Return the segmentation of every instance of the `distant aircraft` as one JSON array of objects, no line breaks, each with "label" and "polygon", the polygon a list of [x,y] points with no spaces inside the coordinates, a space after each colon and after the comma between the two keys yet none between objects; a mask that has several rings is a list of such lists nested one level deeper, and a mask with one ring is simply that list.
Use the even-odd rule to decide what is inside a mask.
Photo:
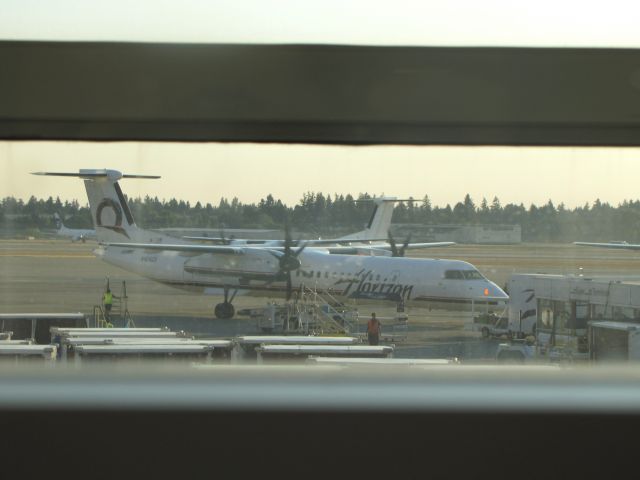
[{"label": "distant aircraft", "polygon": [[[356,254],[360,253],[357,247],[362,244],[374,246],[388,240],[393,246],[390,251],[384,242],[380,250],[368,248],[365,253],[392,256],[403,256],[406,249],[437,247],[453,245],[454,242],[409,243],[409,238],[400,249],[395,249],[395,242],[389,231],[395,203],[410,200],[402,200],[388,196],[356,201],[374,203],[374,209],[368,222],[364,229],[358,232],[337,238],[329,239],[291,240],[291,246],[297,246],[303,243],[308,246],[349,246],[354,248],[341,249],[341,253],[349,253]],[[221,235],[217,237],[187,236],[183,237],[188,240],[205,241],[226,245],[283,246],[284,240],[239,239],[234,237],[226,238],[224,234],[224,229],[221,229]],[[334,254],[339,252],[335,249]]]},{"label": "distant aircraft", "polygon": [[62,219],[58,213],[54,213],[54,219],[56,227],[55,233],[60,236],[71,238],[72,242],[81,241],[84,243],[87,239],[96,239],[96,231],[89,229],[71,229],[66,227],[63,223]]},{"label": "distant aircraft", "polygon": [[640,244],[630,244],[625,241],[611,241],[607,243],[601,243],[579,242],[574,242],[573,241],[574,245],[595,247],[604,248],[623,249],[630,250],[640,250]]},{"label": "distant aircraft", "polygon": [[[395,244],[326,247],[301,245],[295,249],[287,228],[283,245],[212,245],[196,244],[158,232],[141,229],[136,225],[118,182],[121,178],[160,178],[156,176],[126,175],[114,170],[81,169],[78,173],[35,173],[41,175],[80,177],[84,182],[100,247],[94,251],[104,261],[165,284],[206,294],[224,294],[224,301],[215,306],[215,317],[232,318],[235,312],[232,302],[238,292],[255,292],[261,296],[285,295],[288,301],[294,291],[304,286],[326,291],[337,297],[377,300],[398,303],[425,302],[432,301],[494,303],[507,300],[508,296],[495,284],[481,275],[474,266],[466,262],[454,260],[406,258],[401,256],[387,256],[398,250]],[[402,248],[412,248],[406,241]],[[359,255],[349,254],[356,248]]]}]

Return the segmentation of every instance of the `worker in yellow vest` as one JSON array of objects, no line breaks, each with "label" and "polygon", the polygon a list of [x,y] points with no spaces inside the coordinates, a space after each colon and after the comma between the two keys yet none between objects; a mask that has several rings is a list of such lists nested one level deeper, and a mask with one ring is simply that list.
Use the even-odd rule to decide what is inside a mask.
[{"label": "worker in yellow vest", "polygon": [[105,319],[107,323],[107,326],[114,326],[110,322],[110,313],[112,308],[113,302],[114,297],[110,289],[111,288],[107,288],[103,296],[103,303]]},{"label": "worker in yellow vest", "polygon": [[367,333],[368,337],[369,345],[378,345],[379,341],[379,337],[381,332],[381,325],[380,321],[376,318],[376,314],[372,313],[367,325]]}]

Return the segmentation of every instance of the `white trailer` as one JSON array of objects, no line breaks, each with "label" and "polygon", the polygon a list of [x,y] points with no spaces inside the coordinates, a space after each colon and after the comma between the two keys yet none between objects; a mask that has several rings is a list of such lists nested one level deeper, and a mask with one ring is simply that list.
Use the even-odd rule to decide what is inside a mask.
[{"label": "white trailer", "polygon": [[536,279],[540,279],[540,275],[522,274],[513,274],[510,278],[507,285],[509,297],[508,310],[508,330],[512,332],[515,336],[522,337],[530,335],[535,335],[535,331],[537,319],[537,301],[535,293],[535,285]]}]

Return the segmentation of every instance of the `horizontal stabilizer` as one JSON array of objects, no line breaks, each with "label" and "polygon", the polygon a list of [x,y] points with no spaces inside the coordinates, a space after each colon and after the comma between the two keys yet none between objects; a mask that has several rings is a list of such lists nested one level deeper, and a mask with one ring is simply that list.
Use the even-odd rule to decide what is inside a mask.
[{"label": "horizontal stabilizer", "polygon": [[392,203],[403,202],[409,202],[411,201],[416,202],[420,201],[416,199],[399,199],[391,197],[387,198],[388,197],[373,197],[369,198],[358,199],[354,200],[355,203],[364,202],[374,202],[379,203],[388,202]]},{"label": "horizontal stabilizer", "polygon": [[115,180],[122,178],[152,179],[158,179],[162,177],[155,175],[146,175],[124,174],[111,170],[88,170],[86,171],[81,171],[77,173],[73,172],[32,172],[33,175],[48,176],[77,177],[75,178],[111,178]]}]

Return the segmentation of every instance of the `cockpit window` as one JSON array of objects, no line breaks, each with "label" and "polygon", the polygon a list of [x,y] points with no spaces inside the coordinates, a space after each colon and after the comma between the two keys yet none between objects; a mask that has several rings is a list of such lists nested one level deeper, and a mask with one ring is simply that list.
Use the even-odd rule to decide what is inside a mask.
[{"label": "cockpit window", "polygon": [[445,271],[445,279],[451,279],[460,280],[464,279],[464,277],[461,270],[449,270]]},{"label": "cockpit window", "polygon": [[445,279],[466,280],[477,280],[485,278],[476,270],[446,270],[445,273]]},{"label": "cockpit window", "polygon": [[476,280],[483,279],[483,276],[476,270],[463,270],[462,273],[465,279],[470,280]]}]

